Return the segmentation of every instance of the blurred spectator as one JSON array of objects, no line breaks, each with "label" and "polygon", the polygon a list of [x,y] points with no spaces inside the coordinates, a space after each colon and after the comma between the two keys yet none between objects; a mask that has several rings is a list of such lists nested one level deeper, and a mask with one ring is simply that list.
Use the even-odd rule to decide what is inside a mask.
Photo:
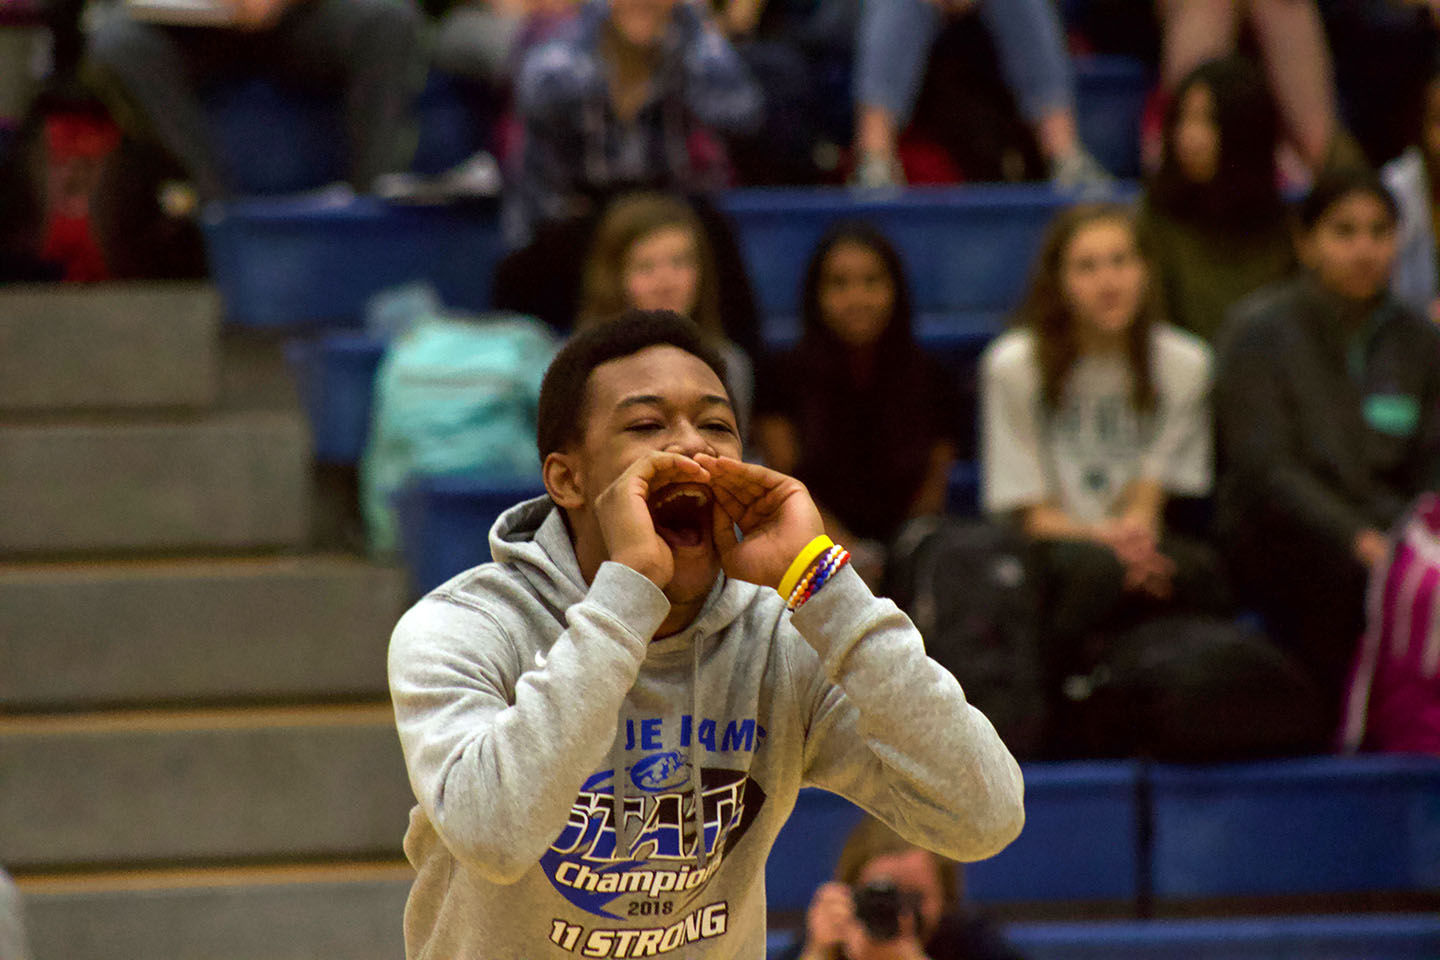
[{"label": "blurred spectator", "polygon": [[1240,57],[1228,57],[1198,66],[1180,83],[1166,115],[1161,165],[1150,181],[1141,206],[1139,228],[1153,263],[1168,320],[1212,343],[1229,308],[1243,296],[1290,273],[1295,264],[1287,214],[1278,189],[1275,162],[1277,123],[1272,102],[1258,71]]},{"label": "blurred spectator", "polygon": [[101,105],[91,99],[77,98],[49,89],[37,98],[18,129],[14,144],[0,160],[0,280],[92,282],[112,278],[102,233],[94,215],[97,198],[121,136]]},{"label": "blurred spectator", "polygon": [[[570,219],[541,224],[535,236],[524,246],[507,254],[496,267],[491,296],[495,309],[522,313],[541,318],[559,333],[572,331],[581,305],[583,266],[590,254],[596,230],[607,208],[601,207],[588,214]],[[716,269],[720,315],[727,338],[754,356],[760,349],[760,323],[753,292],[731,219],[703,193],[688,196],[689,206],[703,226]]]},{"label": "blurred spectator", "polygon": [[31,956],[28,946],[22,919],[20,896],[13,883],[4,871],[0,869],[0,960],[30,960]]},{"label": "blurred spectator", "polygon": [[866,223],[835,226],[821,241],[807,268],[803,287],[800,342],[765,370],[758,386],[754,435],[766,463],[805,482],[823,515],[828,534],[851,550],[856,567],[874,584],[883,570],[885,546],[907,518],[945,511],[949,473],[956,457],[956,399],[948,377],[915,342],[909,286],[898,254],[888,240]]},{"label": "blurred spectator", "polygon": [[1258,293],[1238,305],[1219,348],[1215,400],[1223,460],[1216,519],[1245,598],[1263,613],[1270,633],[1313,671],[1333,712],[1361,628],[1367,572],[1386,556],[1386,534],[1414,497],[1440,480],[1440,331],[1398,303],[1386,289],[1396,250],[1396,203],[1375,175],[1354,170],[1323,176],[1300,208],[1302,276]]},{"label": "blurred spectator", "polygon": [[1440,46],[1440,6],[1429,0],[1317,0],[1327,35],[1334,64],[1341,115],[1372,164],[1378,167],[1401,153],[1413,142],[1425,89]]},{"label": "blurred spectator", "polygon": [[525,244],[541,222],[570,220],[594,213],[607,196],[633,189],[701,190],[725,184],[723,156],[706,134],[730,135],[754,130],[761,120],[761,95],[741,60],[697,0],[589,0],[565,37],[539,46],[527,54],[516,85],[517,110],[525,131],[520,161],[506,213],[506,236],[514,247]]},{"label": "blurred spectator", "polygon": [[1363,162],[1357,147],[1338,123],[1332,64],[1322,22],[1314,0],[1161,0],[1159,7],[1162,23],[1162,90],[1171,91],[1199,65],[1235,52],[1242,26],[1247,26],[1263,63],[1287,139],[1309,171],[1316,172],[1330,164]]},{"label": "blurred spectator", "polygon": [[1436,175],[1440,170],[1440,73],[1436,73],[1427,87],[1418,141],[1382,169],[1383,180],[1397,200],[1400,212],[1397,259],[1390,286],[1396,298],[1421,316],[1440,321],[1440,301],[1437,296],[1436,215],[1440,207],[1440,181]]},{"label": "blurred spectator", "polygon": [[1061,213],[1050,228],[1020,318],[1024,325],[993,342],[982,358],[982,503],[987,514],[1013,519],[1036,546],[1035,561],[1046,599],[1046,649],[1042,651],[1048,693],[1055,698],[1065,677],[1088,670],[1110,636],[1141,619],[1172,611],[1210,611],[1221,605],[1217,560],[1209,548],[1165,529],[1165,510],[1172,497],[1202,497],[1210,492],[1213,464],[1209,401],[1211,358],[1206,344],[1165,324],[1129,212],[1118,206],[1080,206]]},{"label": "blurred spectator", "polygon": [[[962,904],[957,866],[936,854],[911,843],[874,818],[866,818],[849,834],[836,867],[836,880],[818,888],[808,908],[803,938],[779,954],[775,960],[860,960],[925,957],[931,960],[1018,960],[1019,956],[1006,942],[1001,932],[985,918],[968,912]],[[913,905],[919,909],[903,911],[899,936],[890,942],[877,942],[867,936],[855,913],[855,892],[871,884],[893,883],[908,906]],[[918,912],[918,925],[911,919]]]},{"label": "blurred spectator", "polygon": [[437,27],[434,41],[433,62],[437,69],[500,89],[508,89],[524,51],[561,31],[578,11],[580,0],[460,0],[444,12]]},{"label": "blurred spectator", "polygon": [[201,202],[229,197],[234,183],[208,132],[198,93],[208,84],[235,75],[264,75],[288,82],[343,93],[350,152],[350,181],[357,190],[368,190],[378,176],[404,169],[415,144],[409,109],[422,65],[418,36],[419,14],[409,0],[214,0],[190,4],[153,0],[130,0],[100,8],[89,38],[89,52],[104,87],[122,100],[117,115],[131,116],[181,164]]},{"label": "blurred spectator", "polygon": [[1076,127],[1074,81],[1058,16],[1048,0],[889,0],[862,4],[855,68],[856,136],[856,183],[876,188],[905,182],[897,152],[898,135],[908,122],[920,90],[928,55],[947,15],[976,8],[994,40],[1010,86],[1048,164],[1057,187],[1094,190],[1108,184],[1110,177],[1081,145]]},{"label": "blurred spectator", "polygon": [[849,83],[862,0],[718,0],[719,20],[764,92],[765,107],[763,124],[756,134],[735,140],[730,151],[739,180],[746,184],[811,184],[833,173],[840,159],[840,145],[849,139],[853,122]]},{"label": "blurred spectator", "polygon": [[584,268],[579,323],[609,321],[628,308],[671,311],[694,320],[725,360],[728,384],[743,436],[748,431],[754,388],[753,365],[744,351],[726,337],[720,313],[719,280],[708,240],[698,216],[684,201],[662,194],[635,194],[615,200],[599,224]]}]

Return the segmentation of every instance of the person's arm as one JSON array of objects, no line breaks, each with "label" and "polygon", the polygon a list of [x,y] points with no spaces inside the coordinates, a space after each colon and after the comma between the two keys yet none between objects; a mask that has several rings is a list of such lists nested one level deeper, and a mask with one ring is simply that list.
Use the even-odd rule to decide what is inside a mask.
[{"label": "person's arm", "polygon": [[534,866],[565,824],[576,793],[613,747],[621,705],[634,683],[651,639],[672,609],[662,590],[674,573],[673,553],[654,527],[646,500],[651,491],[674,481],[706,482],[710,477],[692,458],[657,450],[633,462],[593,503],[606,551],[584,599],[565,611],[566,628],[546,653],[527,663],[510,631],[528,629],[524,624],[506,623],[490,608],[443,597],[429,597],[401,619],[392,638],[389,654],[390,688],[410,782],[420,805],[451,853],[494,883],[513,883]]},{"label": "person's arm", "polygon": [[986,717],[969,703],[953,675],[926,656],[922,638],[908,618],[891,601],[874,597],[853,570],[843,570],[798,610],[790,622],[810,647],[792,664],[809,729],[804,755],[805,781],[843,795],[883,820],[909,840],[955,860],[971,861],[995,854],[1017,836],[1023,823],[1023,780],[1018,766]]},{"label": "person's arm", "polygon": [[516,112],[524,125],[527,135],[540,134],[554,138],[576,127],[579,122],[581,91],[575,68],[576,49],[565,43],[553,41],[534,48],[523,59],[515,81],[514,98]]},{"label": "person's arm", "polygon": [[[913,842],[955,860],[974,860],[995,854],[1016,837],[1024,822],[1021,770],[987,718],[968,703],[954,675],[927,657],[919,631],[891,600],[875,598],[852,567],[844,566],[776,629],[794,629],[805,642],[782,645],[807,731],[803,753],[804,781],[847,796]],[[712,487],[724,516],[718,516],[714,533],[723,568],[731,577],[775,588],[796,556],[822,528],[818,511],[800,482],[758,465],[700,455],[695,458],[712,475]]]},{"label": "person's arm", "polygon": [[1167,501],[1167,493],[1159,481],[1146,478],[1139,478],[1126,489],[1119,518],[1120,523],[1147,531],[1153,536],[1158,536],[1162,525],[1164,508]]},{"label": "person's arm", "polygon": [[1277,346],[1249,316],[1233,318],[1234,335],[1220,350],[1217,364],[1215,406],[1227,469],[1251,505],[1332,542],[1337,548],[1354,553],[1358,536],[1370,526],[1357,508],[1324,484],[1294,454],[1299,442],[1289,409],[1290,403],[1279,383]]},{"label": "person's arm", "polygon": [[981,459],[982,499],[985,512],[995,516],[1013,518],[1028,537],[1037,540],[1094,539],[1094,528],[1071,517],[1056,501],[1044,468],[1038,394],[1039,384],[1032,364],[1019,362],[1017,341],[998,341],[986,352],[981,365]]},{"label": "person's arm", "polygon": [[941,440],[931,448],[926,472],[908,513],[909,518],[942,514],[946,512],[949,495],[949,479],[957,458],[953,442]]},{"label": "person's arm", "polygon": [[639,671],[649,639],[669,611],[669,602],[649,579],[617,562],[603,563],[585,599],[565,612],[569,625],[539,663],[522,662],[504,626],[486,611],[444,598],[428,597],[403,617],[394,632],[389,653],[390,684],[400,738],[412,787],[420,805],[451,853],[496,884],[515,882],[538,861],[564,825],[582,781],[601,764],[613,744],[620,708]]},{"label": "person's arm", "polygon": [[1435,342],[1440,339],[1432,337],[1426,349],[1430,357],[1426,370],[1424,392],[1420,400],[1421,413],[1415,437],[1416,441],[1412,456],[1411,479],[1415,493],[1440,488],[1440,349]]},{"label": "person's arm", "polygon": [[720,23],[726,34],[731,37],[743,37],[753,32],[758,24],[766,5],[766,0],[728,0],[720,16]]},{"label": "person's arm", "polygon": [[686,105],[699,123],[719,133],[730,135],[753,134],[763,119],[763,96],[748,68],[721,31],[709,21],[694,0],[681,0],[676,5],[674,15],[680,38]]}]

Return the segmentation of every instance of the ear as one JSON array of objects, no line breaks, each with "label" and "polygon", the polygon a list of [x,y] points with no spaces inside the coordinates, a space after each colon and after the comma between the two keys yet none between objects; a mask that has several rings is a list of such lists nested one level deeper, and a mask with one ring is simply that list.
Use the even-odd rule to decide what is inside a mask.
[{"label": "ear", "polygon": [[585,506],[586,502],[583,491],[583,477],[577,457],[573,453],[556,451],[548,454],[542,466],[542,476],[545,487],[552,500],[561,508],[572,510]]}]

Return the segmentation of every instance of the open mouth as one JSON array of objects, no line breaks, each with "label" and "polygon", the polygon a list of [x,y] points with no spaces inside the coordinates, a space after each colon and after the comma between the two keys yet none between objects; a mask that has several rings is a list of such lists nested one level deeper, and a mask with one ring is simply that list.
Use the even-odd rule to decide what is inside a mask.
[{"label": "open mouth", "polygon": [[698,547],[706,543],[712,528],[712,494],[706,486],[698,483],[680,483],[665,486],[650,497],[649,504],[650,512],[657,531],[673,548]]}]

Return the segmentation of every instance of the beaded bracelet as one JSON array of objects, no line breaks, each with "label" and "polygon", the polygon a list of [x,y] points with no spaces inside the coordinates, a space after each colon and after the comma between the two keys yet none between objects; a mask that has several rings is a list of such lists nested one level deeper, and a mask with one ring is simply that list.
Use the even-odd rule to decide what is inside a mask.
[{"label": "beaded bracelet", "polygon": [[810,599],[843,566],[850,561],[851,554],[842,547],[832,545],[825,553],[820,562],[816,563],[792,592],[787,602],[787,607],[792,613]]}]

